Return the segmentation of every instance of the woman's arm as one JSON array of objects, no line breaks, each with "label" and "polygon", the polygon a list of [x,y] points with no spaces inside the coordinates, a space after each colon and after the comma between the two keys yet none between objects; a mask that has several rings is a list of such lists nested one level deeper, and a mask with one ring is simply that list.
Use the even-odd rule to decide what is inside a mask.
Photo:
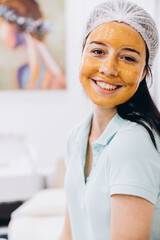
[{"label": "woman's arm", "polygon": [[61,234],[59,240],[72,240],[72,237],[71,228],[69,216],[68,208],[66,205],[65,219],[64,226]]},{"label": "woman's arm", "polygon": [[36,87],[37,78],[38,78],[40,70],[40,65],[37,51],[34,38],[29,34],[25,33],[26,48],[27,51],[29,64],[30,74],[26,88],[29,89],[35,89]]},{"label": "woman's arm", "polygon": [[151,231],[153,215],[154,208],[154,204],[143,198],[130,195],[118,194],[116,194],[111,196],[111,217],[110,236],[110,240],[150,240]]},{"label": "woman's arm", "polygon": [[44,43],[37,40],[36,41],[36,47],[41,57],[46,68],[45,73],[42,80],[42,89],[48,88],[51,89],[55,89],[64,88],[66,87],[66,83],[65,76],[61,68],[48,49]]}]

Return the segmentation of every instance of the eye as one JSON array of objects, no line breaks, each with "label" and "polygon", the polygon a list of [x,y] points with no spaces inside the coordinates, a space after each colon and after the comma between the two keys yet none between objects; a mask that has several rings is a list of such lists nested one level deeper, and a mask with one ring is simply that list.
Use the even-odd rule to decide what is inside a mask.
[{"label": "eye", "polygon": [[136,62],[136,60],[132,57],[128,56],[124,56],[120,58],[123,60],[123,59],[126,60],[128,62]]},{"label": "eye", "polygon": [[103,51],[99,49],[94,49],[96,50],[92,50],[92,54],[93,53],[96,55],[104,55],[105,54],[104,51]]}]

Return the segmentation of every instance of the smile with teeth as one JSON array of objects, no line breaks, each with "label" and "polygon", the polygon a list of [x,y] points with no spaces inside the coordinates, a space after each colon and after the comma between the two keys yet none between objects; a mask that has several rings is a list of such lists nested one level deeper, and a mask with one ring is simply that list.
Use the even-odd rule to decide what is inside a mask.
[{"label": "smile with teeth", "polygon": [[110,90],[114,90],[120,87],[122,86],[110,84],[109,83],[105,83],[101,81],[95,81],[97,80],[91,79],[94,80],[95,83],[100,87],[104,89]]}]

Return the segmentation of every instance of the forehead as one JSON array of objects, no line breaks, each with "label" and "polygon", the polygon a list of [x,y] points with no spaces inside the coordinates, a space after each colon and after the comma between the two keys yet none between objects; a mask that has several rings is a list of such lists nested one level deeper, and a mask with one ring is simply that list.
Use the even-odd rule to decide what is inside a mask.
[{"label": "forehead", "polygon": [[112,46],[113,47],[118,47],[129,46],[135,48],[137,48],[137,50],[145,50],[145,43],[143,39],[139,33],[132,27],[129,25],[125,23],[113,22],[107,22],[109,23],[104,23],[95,28],[90,34],[87,42],[88,44],[92,42],[93,41],[98,41],[106,43]]}]

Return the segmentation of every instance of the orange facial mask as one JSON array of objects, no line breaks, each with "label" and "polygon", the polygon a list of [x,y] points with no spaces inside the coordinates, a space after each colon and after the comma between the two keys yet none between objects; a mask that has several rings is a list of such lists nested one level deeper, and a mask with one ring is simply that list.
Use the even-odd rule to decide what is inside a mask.
[{"label": "orange facial mask", "polygon": [[135,93],[140,83],[145,76],[146,72],[145,70],[146,52],[145,42],[140,35],[135,29],[128,25],[124,23],[112,22],[108,22],[110,23],[105,23],[99,26],[91,32],[87,40],[85,48],[83,54],[82,62],[80,68],[80,81],[86,93],[91,100],[91,101],[100,106],[107,107],[114,107],[125,102],[131,98]]}]

